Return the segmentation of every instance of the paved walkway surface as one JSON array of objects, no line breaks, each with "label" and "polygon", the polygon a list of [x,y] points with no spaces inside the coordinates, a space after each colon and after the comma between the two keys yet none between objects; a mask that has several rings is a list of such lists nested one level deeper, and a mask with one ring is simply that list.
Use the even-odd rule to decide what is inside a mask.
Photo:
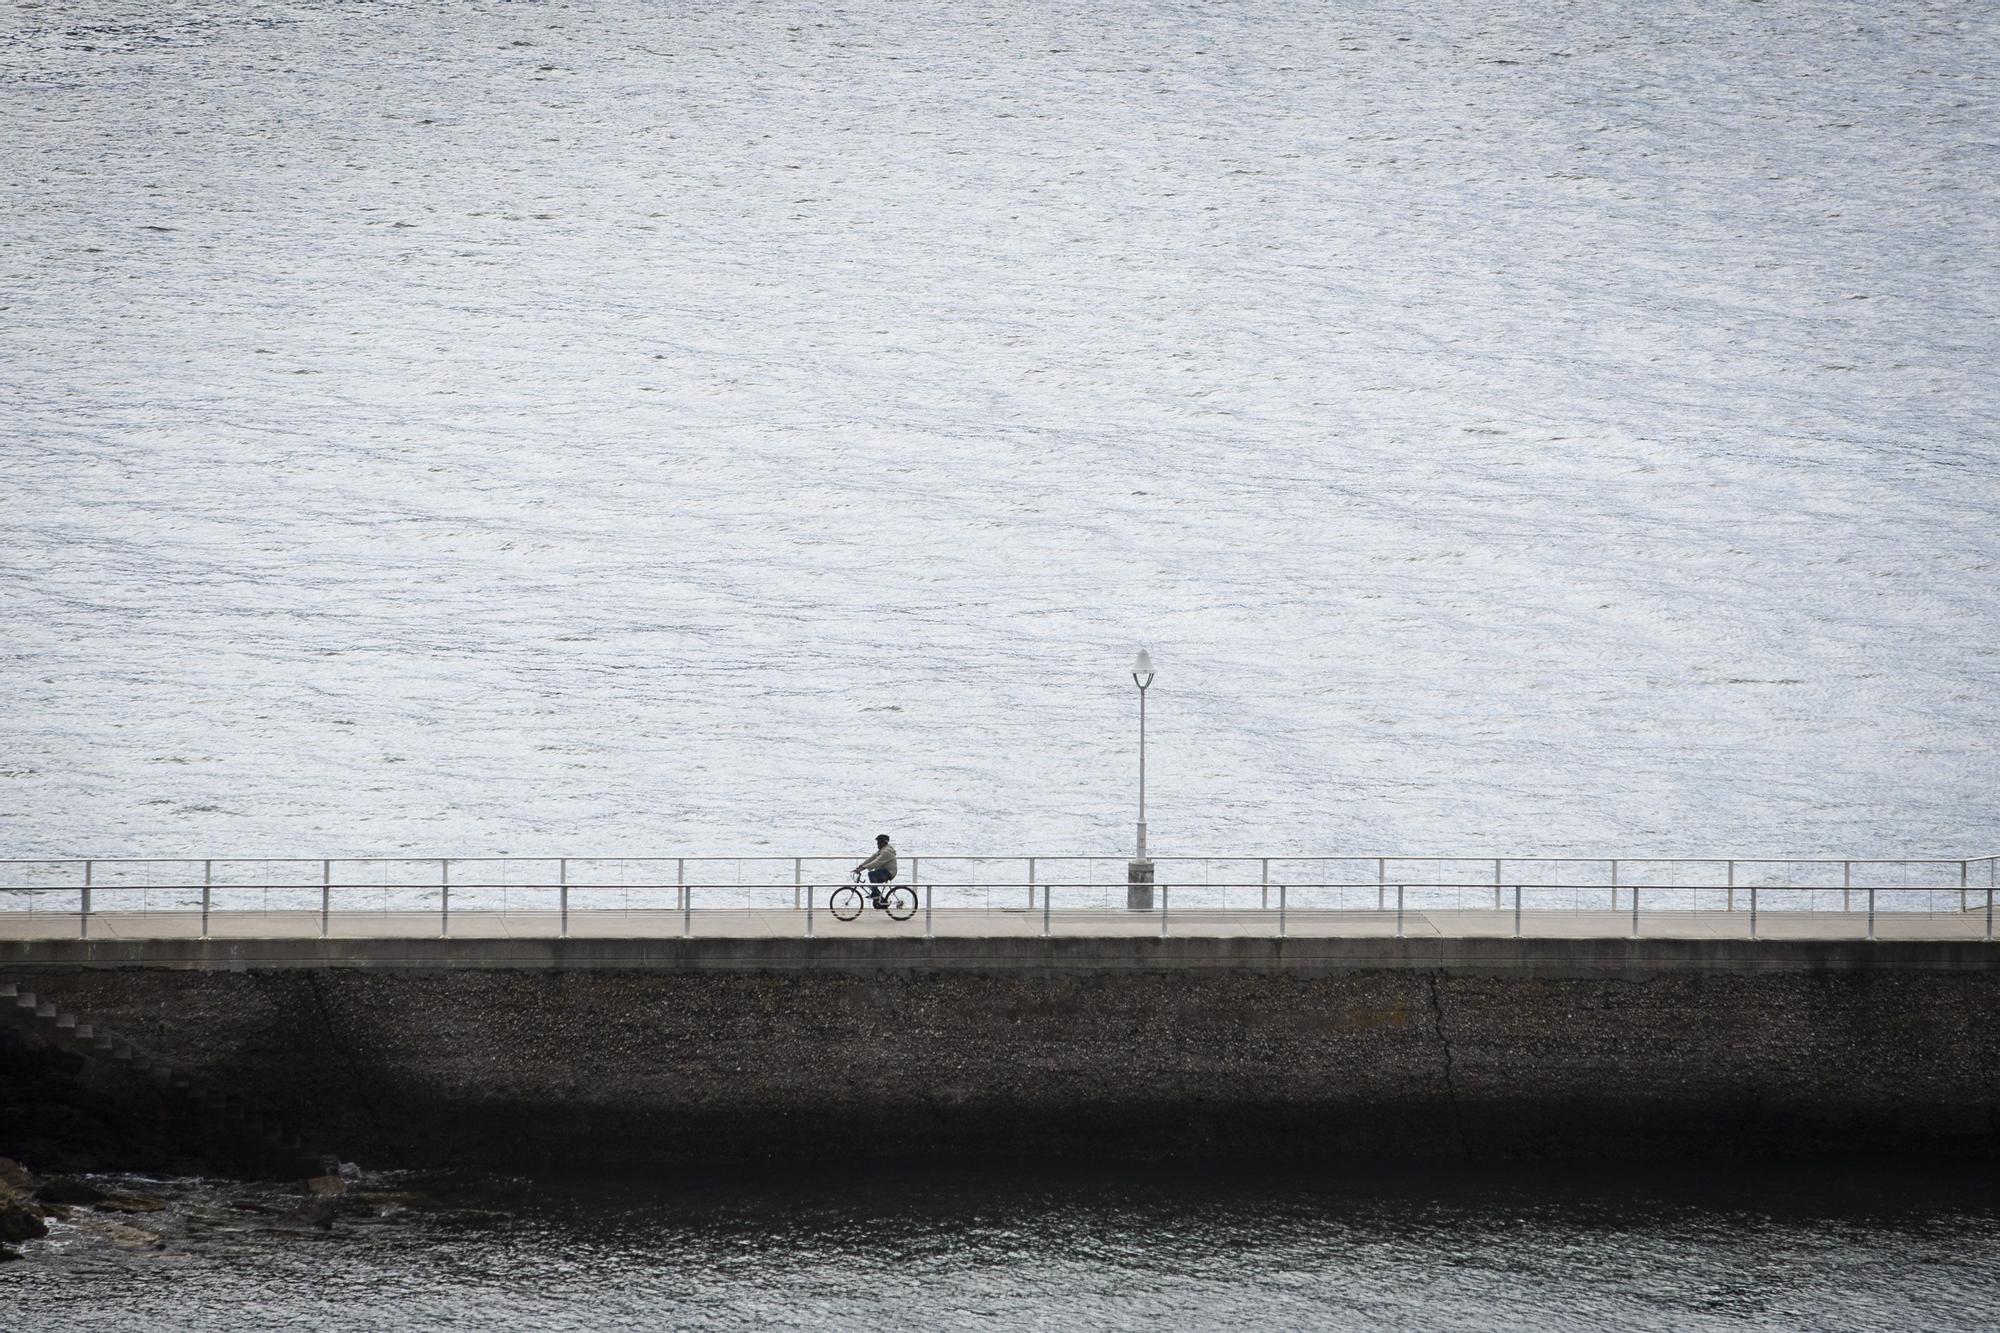
[{"label": "paved walkway surface", "polygon": [[[941,908],[898,923],[872,909],[853,922],[841,922],[825,911],[706,909],[686,913],[672,910],[571,910],[568,934],[581,938],[630,938],[925,937],[1035,937],[1045,933],[1065,937],[1145,937],[1163,934],[1159,912],[1101,911],[1038,911]],[[334,912],[323,925],[318,911],[216,912],[210,913],[208,937],[251,939],[348,938],[551,938],[561,934],[561,920],[553,911],[453,911],[447,924],[437,912]],[[1403,917],[1401,933],[1410,937],[1623,938],[1635,934],[1631,911],[1523,911],[1517,924],[1512,910],[1411,911]],[[1287,911],[1214,911],[1189,910],[1168,915],[1165,934],[1204,937],[1379,937],[1399,933],[1395,911]],[[1898,940],[1964,940],[1990,937],[1984,906],[1967,911],[1877,913],[1874,938]],[[1644,938],[1742,939],[1752,937],[1749,912],[1658,911],[1641,913],[1636,934]],[[1866,913],[1763,911],[1756,919],[1756,937],[1769,939],[1865,939],[1870,931]],[[201,937],[202,921],[196,912],[134,912],[97,912],[89,919],[89,938],[158,939]],[[0,939],[76,938],[82,933],[77,915],[0,911]]]}]

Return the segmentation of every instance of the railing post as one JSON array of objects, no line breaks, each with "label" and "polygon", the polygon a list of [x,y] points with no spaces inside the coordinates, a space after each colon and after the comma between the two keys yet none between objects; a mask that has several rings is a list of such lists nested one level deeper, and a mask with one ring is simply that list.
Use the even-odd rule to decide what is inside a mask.
[{"label": "railing post", "polygon": [[1872,942],[1876,937],[1876,890],[1872,886],[1867,889],[1867,939]]},{"label": "railing post", "polygon": [[802,881],[802,858],[794,857],[794,910],[798,910],[800,906],[800,888]]},{"label": "railing post", "polygon": [[685,857],[677,858],[676,880],[680,902],[685,914],[691,901],[691,891],[687,883],[685,875]]},{"label": "railing post", "polygon": [[1638,885],[1630,886],[1632,898],[1631,911],[1631,938],[1636,939],[1640,938],[1640,889]]},{"label": "railing post", "polygon": [[1727,887],[1726,912],[1734,912],[1735,861],[1732,859],[1727,862],[1727,876],[1726,881]]},{"label": "railing post", "polygon": [[1611,910],[1616,913],[1618,906],[1619,861],[1613,858],[1610,863],[1611,895]]},{"label": "railing post", "polygon": [[1286,937],[1288,928],[1287,917],[1287,886],[1281,883],[1278,887],[1279,897],[1279,934],[1280,938]]},{"label": "railing post", "polygon": [[925,924],[925,939],[933,938],[933,885],[924,885]]},{"label": "railing post", "polygon": [[1968,899],[1967,895],[1968,883],[1968,862],[1963,860],[1960,863],[1960,910],[1963,915],[1968,909]]},{"label": "railing post", "polygon": [[1758,939],[1758,887],[1752,884],[1750,891],[1749,937],[1753,940]]},{"label": "railing post", "polygon": [[812,897],[808,896],[806,905],[805,932],[807,938],[813,938],[815,931],[815,905]]},{"label": "railing post", "polygon": [[[692,887],[681,882],[679,889],[683,919],[683,938],[691,938],[691,917]],[[807,902],[807,908],[809,920],[812,906],[812,900],[809,892]]]},{"label": "railing post", "polygon": [[201,913],[201,938],[207,939],[210,932],[210,919],[212,903],[212,860],[204,860],[204,877]]},{"label": "railing post", "polygon": [[1030,857],[1027,862],[1028,910],[1033,911],[1035,904],[1036,858]]},{"label": "railing post", "polygon": [[441,859],[441,938],[449,938],[449,859]]},{"label": "railing post", "polygon": [[1260,908],[1268,910],[1269,902],[1269,858],[1262,858],[1261,864],[1260,897]]},{"label": "railing post", "polygon": [[1403,938],[1405,926],[1404,913],[1405,891],[1403,885],[1397,885],[1396,890],[1396,928],[1395,933],[1397,938]]},{"label": "railing post", "polygon": [[1513,936],[1517,939],[1521,938],[1522,902],[1522,888],[1518,884],[1514,886]]},{"label": "railing post", "polygon": [[1994,939],[1994,887],[1989,884],[1986,891],[1985,924],[1984,938],[1989,942]]},{"label": "railing post", "polygon": [[1843,860],[1843,915],[1851,910],[1851,862]]},{"label": "railing post", "polygon": [[[1385,904],[1386,858],[1377,857],[1378,881],[1378,899],[1377,910],[1383,910]],[[1321,871],[1324,878],[1325,867],[1322,862]]]},{"label": "railing post", "polygon": [[1168,934],[1170,892],[1170,884],[1163,883],[1161,887],[1161,911],[1160,938],[1166,938]]},{"label": "railing post", "polygon": [[84,882],[81,890],[79,922],[80,938],[89,938],[89,924],[92,911],[92,892],[94,876],[94,862],[86,859],[84,863]]},{"label": "railing post", "polygon": [[1502,908],[1502,859],[1496,858],[1493,862],[1493,906],[1496,911]]},{"label": "railing post", "polygon": [[329,937],[330,931],[330,859],[322,859],[322,904],[320,918],[320,937],[324,939]]},{"label": "railing post", "polygon": [[569,914],[570,910],[569,887],[567,876],[567,858],[559,858],[559,938],[567,938],[569,934]]},{"label": "railing post", "polygon": [[1042,885],[1042,891],[1043,911],[1042,934],[1045,939],[1051,935],[1052,885]]}]

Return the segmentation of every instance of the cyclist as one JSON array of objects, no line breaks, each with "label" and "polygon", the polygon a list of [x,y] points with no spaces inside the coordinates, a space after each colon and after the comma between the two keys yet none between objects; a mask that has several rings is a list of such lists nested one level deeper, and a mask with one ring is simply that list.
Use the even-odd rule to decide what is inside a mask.
[{"label": "cyclist", "polygon": [[871,886],[871,896],[879,905],[881,892],[879,886],[894,880],[898,870],[897,854],[888,834],[879,834],[876,838],[877,850],[853,869],[855,874],[866,873]]}]

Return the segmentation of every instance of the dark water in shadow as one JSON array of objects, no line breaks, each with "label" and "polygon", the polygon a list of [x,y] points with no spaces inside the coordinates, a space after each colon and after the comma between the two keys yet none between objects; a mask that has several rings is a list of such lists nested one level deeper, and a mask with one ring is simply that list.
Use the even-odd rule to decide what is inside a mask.
[{"label": "dark water in shadow", "polygon": [[1781,1166],[1288,1169],[1273,1165],[1054,1170],[995,1163],[734,1171],[661,1179],[372,1180],[327,1231],[312,1224],[282,1190],[199,1182],[155,1183],[173,1201],[166,1212],[122,1220],[163,1238],[156,1250],[109,1238],[83,1213],[0,1275],[12,1329],[313,1328],[1193,1327],[1452,1328],[1990,1328],[2000,1297],[1995,1171],[1950,1164],[1838,1162]]}]

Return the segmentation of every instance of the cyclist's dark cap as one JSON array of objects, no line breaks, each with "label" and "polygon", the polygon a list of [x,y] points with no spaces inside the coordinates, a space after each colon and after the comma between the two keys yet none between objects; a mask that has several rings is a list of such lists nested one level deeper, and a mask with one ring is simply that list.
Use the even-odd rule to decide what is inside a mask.
[{"label": "cyclist's dark cap", "polygon": [[876,839],[878,845],[886,844],[891,840],[888,834],[877,834]]}]

